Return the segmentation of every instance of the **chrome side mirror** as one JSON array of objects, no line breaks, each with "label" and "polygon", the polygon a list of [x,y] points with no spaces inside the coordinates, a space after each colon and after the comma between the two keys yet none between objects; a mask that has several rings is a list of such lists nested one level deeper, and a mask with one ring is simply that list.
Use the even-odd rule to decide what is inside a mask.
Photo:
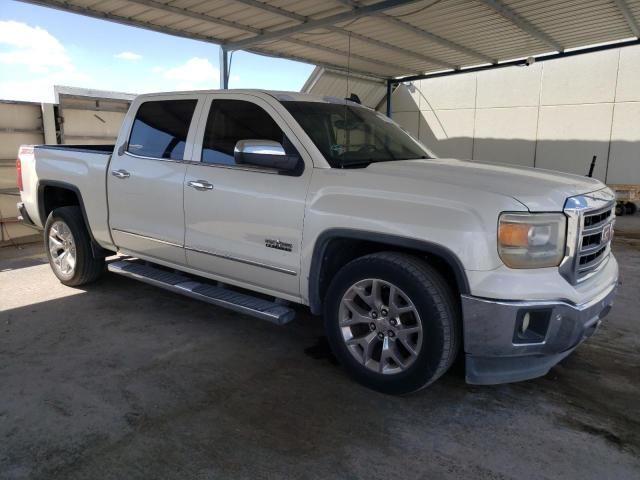
[{"label": "chrome side mirror", "polygon": [[297,155],[287,155],[283,147],[280,143],[270,140],[249,139],[238,141],[234,148],[234,159],[237,164],[245,164],[287,171],[293,170],[298,166],[300,159]]}]

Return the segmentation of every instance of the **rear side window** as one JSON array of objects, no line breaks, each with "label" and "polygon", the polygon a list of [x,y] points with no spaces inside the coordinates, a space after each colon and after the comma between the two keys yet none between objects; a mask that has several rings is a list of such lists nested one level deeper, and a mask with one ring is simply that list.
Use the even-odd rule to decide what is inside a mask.
[{"label": "rear side window", "polygon": [[128,148],[129,152],[137,155],[165,159],[182,160],[184,153],[188,131],[197,101],[196,99],[179,100],[153,101],[143,103],[138,110],[131,132]]},{"label": "rear side window", "polygon": [[235,165],[234,154],[234,147],[238,141],[251,139],[258,140],[271,140],[280,143],[288,154],[296,153],[295,149],[283,132],[270,115],[261,107],[251,102],[240,100],[213,100],[209,114],[203,140],[202,163],[229,165]]}]

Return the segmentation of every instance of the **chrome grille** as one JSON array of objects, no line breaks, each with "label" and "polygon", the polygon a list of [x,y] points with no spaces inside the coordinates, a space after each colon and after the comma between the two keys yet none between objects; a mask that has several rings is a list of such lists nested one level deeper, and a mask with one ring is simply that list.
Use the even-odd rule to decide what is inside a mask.
[{"label": "chrome grille", "polygon": [[582,217],[581,233],[577,257],[577,280],[579,281],[591,272],[597,269],[600,264],[607,258],[610,250],[610,245],[612,234],[612,220],[615,215],[614,210],[614,204],[605,206],[605,209],[594,212],[588,211],[583,212]]},{"label": "chrome grille", "polygon": [[574,284],[587,279],[598,271],[601,266],[605,264],[610,254],[610,246],[613,233],[613,226],[615,219],[615,197],[612,191],[607,188],[596,192],[567,199],[564,212],[568,215],[567,255],[560,267],[560,271],[570,282]]}]

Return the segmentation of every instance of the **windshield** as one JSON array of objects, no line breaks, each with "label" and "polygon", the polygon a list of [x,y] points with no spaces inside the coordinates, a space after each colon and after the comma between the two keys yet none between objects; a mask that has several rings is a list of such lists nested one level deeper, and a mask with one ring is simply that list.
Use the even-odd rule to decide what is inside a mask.
[{"label": "windshield", "polygon": [[387,117],[364,107],[333,103],[298,101],[283,101],[282,103],[302,127],[333,168],[346,168],[363,167],[375,162],[431,158],[430,152]]}]

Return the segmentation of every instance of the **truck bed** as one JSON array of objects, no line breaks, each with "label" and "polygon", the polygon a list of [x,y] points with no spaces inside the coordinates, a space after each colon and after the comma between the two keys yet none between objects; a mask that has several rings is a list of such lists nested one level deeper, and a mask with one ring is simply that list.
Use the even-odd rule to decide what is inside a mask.
[{"label": "truck bed", "polygon": [[98,244],[110,245],[111,241],[108,229],[106,187],[106,172],[115,145],[26,145],[21,147],[19,154],[23,187],[21,198],[28,215],[37,227],[44,227],[47,213],[41,209],[40,195],[44,199],[57,189],[64,189],[72,192],[84,212],[88,226]]}]

